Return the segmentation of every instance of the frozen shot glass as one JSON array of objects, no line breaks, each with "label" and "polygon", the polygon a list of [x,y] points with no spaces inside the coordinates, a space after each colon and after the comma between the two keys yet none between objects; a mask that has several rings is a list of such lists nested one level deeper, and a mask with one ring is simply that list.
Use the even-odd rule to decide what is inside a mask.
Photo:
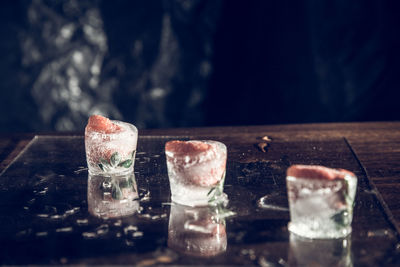
[{"label": "frozen shot glass", "polygon": [[315,239],[342,238],[351,233],[351,224],[353,216],[353,209],[357,184],[357,178],[353,173],[342,169],[333,169],[321,166],[305,165],[294,165],[288,168],[286,179],[291,221],[288,226],[290,232],[303,237]]},{"label": "frozen shot glass", "polygon": [[94,115],[89,118],[88,124],[85,129],[85,144],[86,156],[89,173],[93,175],[120,175],[127,174],[133,171],[133,168],[135,159],[138,135],[138,130],[134,125],[127,123],[106,118],[99,115]]},{"label": "frozen shot glass", "polygon": [[204,141],[193,140],[191,141],[170,141],[166,143],[165,148],[167,166],[171,192],[171,200],[176,203],[189,206],[201,206],[218,203],[227,198],[223,192],[227,155],[227,148],[223,143],[208,140]]}]

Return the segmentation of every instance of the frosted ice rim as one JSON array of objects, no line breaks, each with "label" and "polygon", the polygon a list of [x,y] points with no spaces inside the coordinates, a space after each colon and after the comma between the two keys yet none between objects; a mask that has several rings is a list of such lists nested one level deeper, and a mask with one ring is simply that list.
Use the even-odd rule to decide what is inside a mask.
[{"label": "frosted ice rim", "polygon": [[332,179],[333,180],[288,176],[286,178],[288,195],[291,220],[288,225],[289,231],[299,236],[312,239],[320,239],[343,238],[350,234],[352,230],[351,225],[353,217],[353,210],[357,184],[357,177],[346,171],[342,178]]}]

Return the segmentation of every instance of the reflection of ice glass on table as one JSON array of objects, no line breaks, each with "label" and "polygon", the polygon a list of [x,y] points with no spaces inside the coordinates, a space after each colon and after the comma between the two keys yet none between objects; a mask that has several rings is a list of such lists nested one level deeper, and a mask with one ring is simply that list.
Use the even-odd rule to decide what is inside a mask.
[{"label": "reflection of ice glass on table", "polygon": [[133,171],[138,136],[138,132],[135,126],[131,124],[119,121],[113,121],[98,115],[94,115],[90,117],[85,130],[85,143],[86,155],[89,173],[95,175],[102,174],[107,175],[112,174],[116,174],[120,175],[129,173]]},{"label": "reflection of ice glass on table", "polygon": [[133,172],[127,175],[117,176],[111,176],[89,175],[88,180],[88,209],[91,214],[98,217],[107,218],[119,217],[133,214],[138,211],[139,207],[138,194],[134,173]]},{"label": "reflection of ice glass on table", "polygon": [[287,171],[287,178],[286,178],[289,202],[291,222],[289,224],[289,230],[293,233],[308,238],[339,238],[347,236],[351,231],[351,225],[353,214],[353,208],[356,191],[357,179],[353,173],[342,169],[338,170],[319,166],[293,165]]},{"label": "reflection of ice glass on table", "polygon": [[168,246],[173,249],[188,255],[203,257],[215,256],[225,251],[227,246],[227,241],[225,219],[218,217],[218,207],[190,207],[177,204],[173,204],[171,208],[168,231]]},{"label": "reflection of ice glass on table", "polygon": [[291,233],[290,236],[290,247],[288,259],[289,266],[335,266],[348,267],[353,266],[351,255],[351,240],[350,236],[342,239],[326,239],[312,240],[303,238]]},{"label": "reflection of ice glass on table", "polygon": [[199,206],[206,205],[217,202],[224,198],[223,188],[224,184],[227,154],[227,150],[225,145],[216,141],[193,141],[170,141],[165,144],[165,149],[171,192],[171,198],[173,202],[190,206]]}]

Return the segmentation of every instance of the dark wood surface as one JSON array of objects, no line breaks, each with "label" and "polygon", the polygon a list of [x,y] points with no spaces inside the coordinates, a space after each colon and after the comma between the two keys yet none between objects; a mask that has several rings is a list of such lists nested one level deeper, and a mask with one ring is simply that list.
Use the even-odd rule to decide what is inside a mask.
[{"label": "dark wood surface", "polygon": [[[274,195],[278,203],[285,203],[284,172],[289,165],[297,163],[310,164],[322,164],[327,166],[347,168],[356,173],[359,178],[359,202],[356,207],[352,238],[352,261],[354,265],[395,265],[399,263],[398,243],[400,224],[400,158],[400,122],[380,122],[378,123],[341,123],[207,128],[140,130],[139,149],[144,153],[161,154],[165,141],[171,139],[211,139],[223,141],[228,147],[228,164],[230,173],[225,189],[230,199],[230,206],[238,215],[227,221],[228,233],[228,249],[225,255],[210,259],[194,259],[163,250],[165,246],[157,243],[159,253],[166,253],[174,260],[168,263],[177,264],[224,264],[231,265],[252,264],[261,265],[266,263],[278,264],[293,263],[290,254],[292,242],[288,243],[288,233],[286,227],[289,214],[262,210],[253,205],[264,195]],[[70,171],[64,174],[59,170],[66,169],[75,169],[85,165],[82,133],[75,133],[76,137],[68,139],[75,134],[71,133],[67,135],[59,134],[57,138],[49,137],[52,145],[47,147],[43,138],[39,137],[32,141],[33,134],[0,136],[0,188],[3,192],[2,200],[10,200],[15,198],[10,188],[16,187],[20,195],[30,190],[28,177],[34,177],[40,174],[40,168],[31,168],[41,163],[45,168],[53,168],[57,174],[68,175],[73,179],[85,179],[85,173]],[[63,253],[53,251],[42,259],[34,256],[18,261],[0,254],[2,263],[11,264],[25,263],[120,264],[139,263],[144,265],[148,263],[162,264],[162,261],[155,261],[150,249],[136,250],[133,254],[113,241],[118,249],[112,250],[99,249],[104,244],[99,241],[94,247],[105,253],[102,257],[89,249],[86,255],[82,255],[77,252]],[[168,201],[160,190],[160,185],[169,186],[165,168],[162,164],[163,157],[146,164],[147,157],[143,154],[142,158],[138,154],[138,162],[135,168],[139,172],[136,177],[139,186],[145,184],[153,194],[153,204],[162,201]],[[3,240],[11,244],[7,251],[11,256],[19,246],[40,254],[45,252],[30,247],[41,243],[31,236],[14,242],[12,234],[3,234]],[[68,166],[60,168],[63,158],[59,151],[60,147],[78,155]],[[265,135],[271,139],[264,153],[258,145]],[[4,220],[23,220],[20,213],[13,217],[7,216],[0,217]],[[149,231],[161,243],[165,241],[162,233]],[[60,162],[52,162],[48,152],[54,150]],[[78,192],[84,194],[87,184],[78,182]],[[66,240],[87,246],[76,238],[61,236]],[[167,225],[168,220],[160,222],[157,226],[161,229]],[[141,241],[147,248],[152,242],[145,238]],[[248,199],[248,205],[240,203],[243,198]],[[0,208],[7,210],[7,203],[3,202]],[[22,230],[27,227],[21,222],[17,222]],[[152,168],[147,164],[153,164],[160,167]],[[72,142],[70,147],[64,142]],[[92,222],[94,227],[100,222]],[[23,166],[31,167],[24,171]],[[49,224],[48,229],[56,226]],[[275,225],[268,228],[265,224]],[[41,134],[46,137],[52,134]],[[25,183],[28,187],[20,186]]]}]

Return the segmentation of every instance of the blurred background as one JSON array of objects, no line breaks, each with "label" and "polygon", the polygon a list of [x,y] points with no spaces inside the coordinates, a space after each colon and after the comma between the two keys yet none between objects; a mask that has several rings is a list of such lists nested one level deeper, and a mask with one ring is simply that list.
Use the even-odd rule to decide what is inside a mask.
[{"label": "blurred background", "polygon": [[400,85],[400,1],[327,1],[315,0],[293,1],[260,0],[244,1],[222,0],[90,0],[2,0],[0,4],[0,132],[67,131],[82,131],[90,114],[99,114],[133,123],[140,128],[155,128],[230,125],[286,124],[291,123],[400,120],[399,92]]}]

